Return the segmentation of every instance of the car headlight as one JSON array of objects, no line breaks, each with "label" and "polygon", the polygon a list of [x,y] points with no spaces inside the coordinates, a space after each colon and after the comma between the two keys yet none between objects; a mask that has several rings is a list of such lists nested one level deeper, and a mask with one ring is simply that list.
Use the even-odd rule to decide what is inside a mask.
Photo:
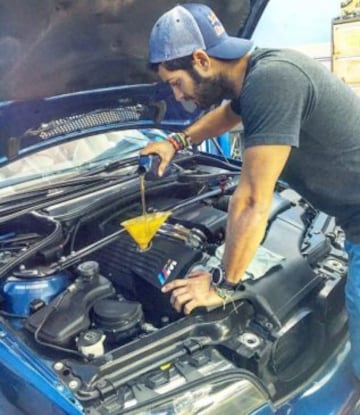
[{"label": "car headlight", "polygon": [[155,403],[135,412],[138,415],[193,415],[197,414],[208,415],[247,415],[264,406],[270,407],[266,394],[262,389],[247,379],[241,379],[237,379],[217,380],[210,383],[200,385],[184,392],[179,392],[161,400],[161,402]]}]

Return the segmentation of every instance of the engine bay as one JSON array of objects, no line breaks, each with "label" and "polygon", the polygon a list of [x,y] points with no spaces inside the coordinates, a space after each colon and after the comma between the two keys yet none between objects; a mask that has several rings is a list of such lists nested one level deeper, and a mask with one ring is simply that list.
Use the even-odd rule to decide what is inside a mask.
[{"label": "engine bay", "polygon": [[[346,256],[342,247],[343,236],[333,219],[311,207],[308,203],[280,182],[276,190],[265,236],[239,291],[233,302],[214,309],[199,308],[188,317],[176,312],[170,305],[169,295],[160,292],[164,283],[184,276],[197,267],[209,270],[220,264],[224,248],[228,203],[240,177],[240,163],[224,161],[214,156],[196,154],[177,157],[163,179],[146,181],[147,212],[170,210],[172,214],[155,235],[148,250],[140,252],[136,244],[119,223],[141,214],[139,180],[135,163],[129,167],[123,181],[14,217],[0,224],[1,317],[36,354],[53,362],[53,368],[67,385],[73,385],[72,389],[83,403],[104,401],[116,391],[122,390],[124,406],[143,399],[132,387],[137,382],[148,391],[160,393],[162,385],[177,384],[180,375],[184,382],[222,370],[244,369],[269,393],[279,398],[310,373],[325,357],[322,350],[326,342],[335,342],[344,336],[346,324],[343,295],[346,272]],[[167,370],[158,371],[160,365],[168,361],[176,362]]]}]

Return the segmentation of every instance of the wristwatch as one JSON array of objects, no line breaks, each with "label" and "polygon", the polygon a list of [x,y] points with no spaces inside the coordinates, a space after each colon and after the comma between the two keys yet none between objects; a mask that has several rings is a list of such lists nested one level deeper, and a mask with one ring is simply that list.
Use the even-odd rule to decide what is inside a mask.
[{"label": "wristwatch", "polygon": [[225,278],[225,271],[223,267],[224,266],[219,266],[212,268],[211,271],[210,270],[211,276],[212,285],[214,286],[218,286],[224,282]]},{"label": "wristwatch", "polygon": [[213,268],[212,268],[211,272],[212,284],[214,287],[229,291],[235,291],[238,285],[237,283],[232,283],[226,280],[226,275],[225,270],[223,265],[222,264],[218,266]]}]

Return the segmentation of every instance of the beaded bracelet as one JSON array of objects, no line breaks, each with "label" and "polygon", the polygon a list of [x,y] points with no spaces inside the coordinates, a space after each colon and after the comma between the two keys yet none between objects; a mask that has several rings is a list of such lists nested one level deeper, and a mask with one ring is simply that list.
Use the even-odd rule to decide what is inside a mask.
[{"label": "beaded bracelet", "polygon": [[188,147],[190,146],[190,137],[184,132],[173,132],[175,133],[171,133],[168,137],[167,140],[173,147],[176,153],[177,151],[183,150]]}]

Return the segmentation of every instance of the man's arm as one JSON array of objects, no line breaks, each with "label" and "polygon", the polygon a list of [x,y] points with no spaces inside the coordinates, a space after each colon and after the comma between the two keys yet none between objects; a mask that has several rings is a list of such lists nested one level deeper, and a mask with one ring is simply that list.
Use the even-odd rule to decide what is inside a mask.
[{"label": "man's arm", "polygon": [[[202,117],[186,129],[186,133],[191,139],[191,144],[200,144],[204,139],[217,136],[229,130],[238,124],[240,120],[240,116],[233,112],[229,103],[226,104],[219,106]],[[155,153],[160,155],[161,161],[158,171],[159,175],[162,176],[167,166],[174,156],[175,150],[172,144],[168,141],[161,142],[150,142],[139,154],[145,155]]]},{"label": "man's arm", "polygon": [[[227,281],[237,283],[241,280],[257,249],[263,238],[267,223],[269,213],[271,208],[275,184],[289,156],[291,147],[280,145],[262,145],[249,148],[244,152],[244,161],[239,184],[231,199],[227,225],[224,259]],[[179,311],[184,310],[185,314],[189,314],[195,308],[201,306],[210,306],[221,304],[222,300],[210,284],[210,274],[198,272],[196,274],[184,279],[171,282],[163,287],[163,292],[172,291],[171,304]]]},{"label": "man's arm", "polygon": [[277,180],[286,163],[291,150],[291,146],[277,145],[262,145],[251,147],[245,150],[242,170],[239,185],[232,196],[230,204],[227,225],[224,259],[227,281],[234,283],[239,282],[244,274],[264,236],[270,211],[272,204],[274,188]]},{"label": "man's arm", "polygon": [[186,129],[186,133],[191,137],[191,144],[201,144],[204,139],[212,137],[216,137],[233,128],[240,122],[241,118],[238,114],[234,113],[231,108],[230,102],[229,102],[215,108],[215,109],[206,114]]}]

